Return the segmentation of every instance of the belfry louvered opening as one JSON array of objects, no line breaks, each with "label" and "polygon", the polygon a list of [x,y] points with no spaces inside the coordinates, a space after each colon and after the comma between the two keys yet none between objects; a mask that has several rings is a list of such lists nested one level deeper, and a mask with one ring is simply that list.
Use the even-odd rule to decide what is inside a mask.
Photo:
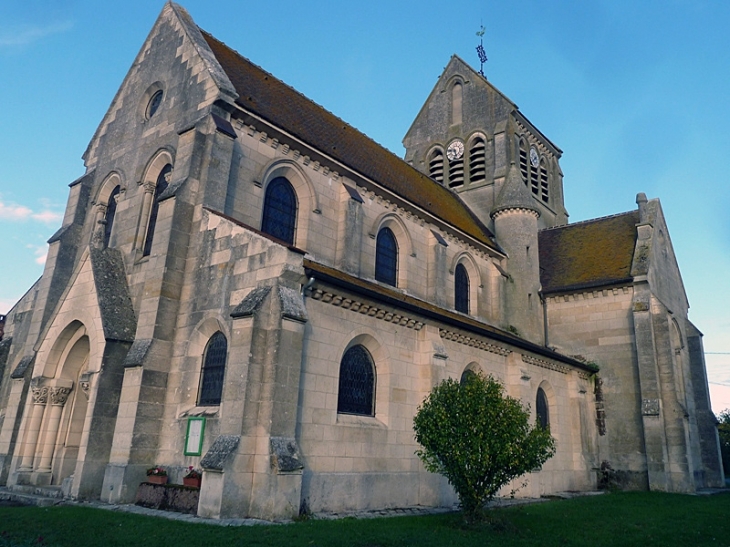
[{"label": "belfry louvered opening", "polygon": [[438,149],[434,149],[429,156],[428,164],[429,168],[429,176],[440,183],[443,183],[444,175],[444,155],[442,150]]},{"label": "belfry louvered opening", "polygon": [[476,137],[472,142],[469,152],[469,179],[470,183],[480,182],[486,179],[486,144],[484,139],[480,137]]}]

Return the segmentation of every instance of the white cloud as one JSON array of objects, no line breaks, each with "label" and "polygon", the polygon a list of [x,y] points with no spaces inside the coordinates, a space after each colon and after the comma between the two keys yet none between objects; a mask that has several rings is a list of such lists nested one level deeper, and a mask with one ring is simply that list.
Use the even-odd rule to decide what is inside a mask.
[{"label": "white cloud", "polygon": [[36,257],[34,261],[40,265],[45,265],[48,249],[48,245],[45,244],[40,246],[36,245],[26,245],[27,248],[32,249]]},{"label": "white cloud", "polygon": [[0,200],[0,219],[15,220],[24,220],[28,218],[32,214],[32,210],[26,207],[22,206],[7,204],[7,205]]},{"label": "white cloud", "polygon": [[42,26],[24,25],[13,28],[0,28],[0,48],[7,47],[15,47],[27,45],[37,41],[49,35],[60,33],[70,30],[73,26],[72,21],[62,21]]},{"label": "white cloud", "polygon": [[49,224],[60,222],[63,218],[62,213],[46,209],[37,212],[25,206],[0,201],[0,220],[20,221],[33,220]]}]

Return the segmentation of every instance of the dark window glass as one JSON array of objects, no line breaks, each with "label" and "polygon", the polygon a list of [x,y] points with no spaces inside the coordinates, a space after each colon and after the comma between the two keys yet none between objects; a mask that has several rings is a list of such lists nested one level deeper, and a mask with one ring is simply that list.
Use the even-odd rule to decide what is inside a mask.
[{"label": "dark window glass", "polygon": [[199,401],[199,406],[210,406],[219,405],[221,401],[227,351],[227,341],[224,335],[219,331],[214,334],[210,339],[207,345],[204,355]]},{"label": "dark window glass", "polygon": [[105,248],[109,246],[110,239],[117,206],[117,201],[120,191],[120,186],[116,186],[109,197],[107,207],[105,219],[104,238],[104,246]]},{"label": "dark window glass", "polygon": [[460,384],[464,384],[471,378],[476,376],[476,374],[473,370],[469,369],[467,369],[463,371],[463,372],[460,379]]},{"label": "dark window glass", "polygon": [[149,119],[155,114],[159,107],[163,98],[163,94],[162,90],[157,90],[151,98],[148,104],[146,114],[146,118]]},{"label": "dark window glass", "polygon": [[163,191],[167,188],[168,184],[167,179],[172,170],[172,166],[168,163],[161,171],[157,178],[154,195],[152,202],[150,214],[147,228],[147,232],[143,252],[143,256],[148,256],[151,251],[152,244],[159,207],[159,198]]},{"label": "dark window glass", "polygon": [[283,177],[277,177],[268,184],[265,195],[263,217],[261,230],[266,233],[293,246],[296,221],[297,207],[296,195],[289,181]]},{"label": "dark window glass", "polygon": [[363,345],[356,345],[347,350],[341,359],[338,398],[338,413],[352,414],[374,416],[375,370],[371,355]]},{"label": "dark window glass", "polygon": [[457,264],[455,272],[455,309],[460,312],[468,314],[469,312],[469,280],[466,268],[461,264]]},{"label": "dark window glass", "polygon": [[387,227],[381,229],[377,234],[376,249],[375,279],[393,286],[397,286],[397,268],[398,250],[396,238],[391,230]]},{"label": "dark window glass", "polygon": [[547,396],[542,388],[538,388],[537,393],[536,401],[537,423],[543,428],[549,428],[549,412]]}]

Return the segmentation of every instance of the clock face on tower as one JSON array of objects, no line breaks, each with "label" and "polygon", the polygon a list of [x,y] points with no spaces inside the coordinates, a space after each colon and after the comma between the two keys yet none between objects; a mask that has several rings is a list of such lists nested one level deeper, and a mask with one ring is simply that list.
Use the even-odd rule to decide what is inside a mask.
[{"label": "clock face on tower", "polygon": [[529,154],[530,158],[530,161],[533,167],[537,167],[539,163],[539,156],[537,150],[533,147],[534,148],[530,148]]},{"label": "clock face on tower", "polygon": [[447,156],[450,161],[453,161],[462,157],[464,152],[464,144],[459,140],[455,140],[448,146],[447,151]]}]

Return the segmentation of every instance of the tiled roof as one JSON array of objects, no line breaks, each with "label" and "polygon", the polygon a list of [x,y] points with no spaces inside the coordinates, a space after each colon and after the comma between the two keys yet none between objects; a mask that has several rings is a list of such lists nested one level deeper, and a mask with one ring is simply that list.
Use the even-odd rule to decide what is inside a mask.
[{"label": "tiled roof", "polygon": [[639,221],[638,210],[616,215],[544,230],[539,233],[539,247],[541,282],[544,293],[575,290],[616,284],[632,280],[630,274],[636,238],[636,225]]},{"label": "tiled roof", "polygon": [[418,171],[410,165],[325,109],[254,64],[206,32],[201,30],[203,36],[240,96],[236,101],[243,109],[260,117],[355,171],[379,184],[420,208],[425,210],[461,231],[494,249],[500,249],[491,239],[492,235],[488,228],[474,215],[457,195]]}]

